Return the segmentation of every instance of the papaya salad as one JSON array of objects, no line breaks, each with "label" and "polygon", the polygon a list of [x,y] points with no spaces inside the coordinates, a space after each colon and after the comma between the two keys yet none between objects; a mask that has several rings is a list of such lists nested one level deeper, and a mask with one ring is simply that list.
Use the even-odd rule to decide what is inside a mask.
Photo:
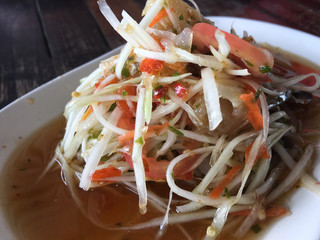
[{"label": "papaya salad", "polygon": [[[160,238],[169,224],[178,224],[188,240],[192,238],[180,224],[201,219],[211,219],[203,235],[204,239],[218,239],[224,227],[234,226],[233,236],[241,238],[254,226],[268,218],[279,217],[290,214],[290,208],[273,203],[299,181],[310,190],[320,195],[320,186],[315,178],[306,171],[316,153],[316,144],[302,137],[306,134],[317,134],[316,129],[303,129],[295,114],[298,107],[311,111],[319,106],[320,72],[297,62],[282,58],[256,43],[253,37],[245,33],[243,37],[238,36],[234,28],[229,33],[219,29],[213,23],[202,16],[195,2],[190,0],[190,5],[182,0],[148,0],[142,14],[143,18],[140,22],[135,21],[126,11],[122,11],[122,21],[118,19],[104,0],[99,0],[98,4],[102,13],[117,33],[127,41],[119,54],[102,61],[97,69],[82,79],[65,108],[64,116],[67,120],[65,135],[57,147],[54,159],[61,165],[64,179],[77,203],[81,205],[74,190],[78,186],[85,191],[111,184],[123,184],[137,193],[140,213],[145,214],[150,204],[163,213],[163,217],[128,226],[106,227],[112,229],[134,230],[154,227],[159,229],[156,238]],[[148,189],[148,182],[166,182],[169,188],[168,198],[164,199]],[[172,196],[178,196],[182,200],[177,203]]]}]

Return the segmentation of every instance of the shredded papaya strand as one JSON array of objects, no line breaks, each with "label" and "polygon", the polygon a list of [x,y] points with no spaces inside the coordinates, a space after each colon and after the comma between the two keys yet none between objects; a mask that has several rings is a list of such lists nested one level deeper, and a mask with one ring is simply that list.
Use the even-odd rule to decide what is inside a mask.
[{"label": "shredded papaya strand", "polygon": [[81,121],[83,121],[87,119],[89,115],[93,112],[93,107],[90,105],[89,105],[81,119]]},{"label": "shredded papaya strand", "polygon": [[[168,127],[169,125],[169,123],[167,122],[162,125],[156,125],[148,126],[148,129],[145,135],[144,134],[144,139],[146,139],[152,136],[152,134],[159,134],[163,129]],[[125,145],[134,140],[134,130],[132,130],[122,135],[118,136],[118,141],[119,141],[121,145]]]},{"label": "shredded papaya strand", "polygon": [[151,22],[148,27],[152,28],[151,27],[153,26],[159,21],[163,18],[168,15],[166,10],[165,8],[161,8],[163,9],[158,12],[158,13]]},{"label": "shredded papaya strand", "polygon": [[[259,150],[254,163],[255,164],[259,158],[268,159],[270,158],[270,155],[268,149],[265,144],[262,144]],[[248,163],[248,160],[249,154],[252,148],[253,144],[252,142],[246,149],[245,152],[245,162]]]},{"label": "shredded papaya strand", "polygon": [[92,181],[96,182],[103,181],[103,179],[110,177],[121,176],[121,170],[118,169],[112,166],[108,166],[107,168],[100,169],[95,171],[92,176]]},{"label": "shredded papaya strand", "polygon": [[257,101],[256,102],[255,96],[253,92],[249,92],[251,93],[241,95],[240,98],[244,103],[247,108],[248,112],[247,111],[246,117],[256,132],[257,131],[263,129],[263,119],[260,108]]},{"label": "shredded papaya strand", "polygon": [[[274,217],[279,217],[288,214],[290,211],[286,208],[282,206],[273,206],[266,209],[265,210],[265,215],[267,218]],[[247,209],[249,210],[243,210],[230,213],[230,215],[239,216],[248,216],[250,214],[251,210]]]},{"label": "shredded papaya strand", "polygon": [[[118,79],[116,78],[113,79],[106,84],[103,85],[105,86],[101,86],[102,81],[103,83],[104,78],[100,78],[96,84],[95,82],[95,91],[94,91],[95,93],[98,88],[104,88],[104,87],[114,83],[117,83],[118,81]],[[93,107],[90,105],[89,106],[84,114],[81,119],[81,121],[82,121],[86,120],[93,111]],[[97,104],[101,104],[100,102]]]},{"label": "shredded papaya strand", "polygon": [[116,78],[114,78],[108,82],[102,85],[104,78],[98,79],[100,80],[96,83],[95,84],[95,92],[99,89],[101,89],[109,85],[119,82],[119,79],[115,77]]},{"label": "shredded papaya strand", "polygon": [[213,189],[210,193],[210,197],[214,199],[217,199],[221,194],[225,188],[231,181],[237,173],[241,170],[241,166],[234,166],[236,167],[232,167],[230,171],[227,174],[223,180],[219,183],[217,187]]}]

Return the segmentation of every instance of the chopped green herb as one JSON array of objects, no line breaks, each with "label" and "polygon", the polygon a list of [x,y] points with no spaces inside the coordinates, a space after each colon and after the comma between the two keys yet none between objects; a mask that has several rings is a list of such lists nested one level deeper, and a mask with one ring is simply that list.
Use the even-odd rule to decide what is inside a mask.
[{"label": "chopped green herb", "polygon": [[117,67],[113,66],[110,70],[110,73],[113,73],[111,74],[115,73],[115,68]]},{"label": "chopped green herb", "polygon": [[124,78],[128,78],[130,76],[130,72],[128,68],[125,66],[124,66],[122,70],[121,74]]},{"label": "chopped green herb", "polygon": [[195,107],[195,109],[198,109],[200,105],[201,104],[197,104]]},{"label": "chopped green herb", "polygon": [[179,20],[183,20],[184,18],[182,14],[179,16]]},{"label": "chopped green herb", "polygon": [[254,233],[258,233],[262,230],[260,226],[257,224],[256,224],[252,226],[251,229]]},{"label": "chopped green herb", "polygon": [[178,76],[181,75],[177,72],[176,72],[172,75],[174,76]]},{"label": "chopped green herb", "polygon": [[166,96],[164,94],[164,96],[160,98],[161,102],[165,103],[166,101]]},{"label": "chopped green herb", "polygon": [[168,7],[168,5],[167,1],[164,1],[163,5],[166,7]]},{"label": "chopped green herb", "polygon": [[88,140],[95,139],[97,139],[101,133],[102,129],[95,129],[91,128],[88,132],[89,133],[89,137]]},{"label": "chopped green herb", "polygon": [[101,162],[105,162],[109,160],[110,158],[116,154],[115,152],[107,155],[102,156],[100,159]]},{"label": "chopped green herb", "polygon": [[191,21],[189,20],[186,22],[190,25],[191,25]]},{"label": "chopped green herb", "polygon": [[129,56],[127,61],[133,61],[134,59],[134,55],[130,55],[132,56]]},{"label": "chopped green herb", "polygon": [[116,102],[114,102],[110,107],[108,110],[108,112],[112,112],[115,108],[116,106]]},{"label": "chopped green herb", "polygon": [[259,88],[256,93],[255,96],[255,101],[257,101],[258,100],[261,93],[262,93],[262,89],[260,88]]},{"label": "chopped green herb", "polygon": [[250,62],[246,60],[245,61],[247,65],[247,66],[251,67],[255,67],[253,66],[255,65]]},{"label": "chopped green herb", "polygon": [[174,172],[172,171],[171,175],[174,180]]},{"label": "chopped green herb", "polygon": [[225,188],[224,191],[227,198],[230,198],[230,194],[228,188]]},{"label": "chopped green herb", "polygon": [[125,96],[127,96],[127,91],[123,90],[122,93],[123,98]]},{"label": "chopped green herb", "polygon": [[259,69],[260,72],[263,73],[267,73],[271,71],[271,70],[270,66],[266,65],[262,66],[260,66]]},{"label": "chopped green herb", "polygon": [[141,135],[139,138],[135,140],[135,143],[142,145],[144,145],[144,140]]},{"label": "chopped green herb", "polygon": [[180,131],[172,126],[167,127],[169,128],[169,130],[176,134],[180,136],[184,136],[184,134]]},{"label": "chopped green herb", "polygon": [[231,26],[230,33],[233,35],[238,36],[236,33],[235,29],[232,27]]}]

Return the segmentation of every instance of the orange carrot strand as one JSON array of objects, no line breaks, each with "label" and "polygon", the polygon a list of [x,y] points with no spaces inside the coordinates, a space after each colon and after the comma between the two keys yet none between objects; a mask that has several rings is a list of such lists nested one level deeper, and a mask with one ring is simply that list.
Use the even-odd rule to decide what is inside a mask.
[{"label": "orange carrot strand", "polygon": [[248,120],[256,132],[257,131],[263,129],[263,118],[261,113],[260,108],[255,98],[255,96],[252,91],[248,94],[242,94],[240,97],[240,98],[244,103],[247,108],[248,112],[247,112],[246,116]]},{"label": "orange carrot strand", "polygon": [[81,119],[81,121],[82,121],[86,120],[93,111],[93,108],[90,104],[87,109]]},{"label": "orange carrot strand", "polygon": [[162,10],[158,12],[158,13],[149,25],[150,28],[163,18],[168,15],[166,9],[164,8],[162,8]]},{"label": "orange carrot strand", "polygon": [[239,166],[234,166],[236,167],[232,167],[231,169],[225,177],[219,184],[219,185],[210,192],[210,197],[214,199],[217,199],[221,194],[225,188],[231,181],[238,172],[240,171],[241,167]]}]

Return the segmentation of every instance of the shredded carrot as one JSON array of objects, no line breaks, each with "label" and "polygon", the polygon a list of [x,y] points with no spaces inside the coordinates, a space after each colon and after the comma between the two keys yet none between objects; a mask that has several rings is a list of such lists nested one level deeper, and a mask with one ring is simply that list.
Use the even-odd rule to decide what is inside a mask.
[{"label": "shredded carrot", "polygon": [[241,167],[239,166],[234,166],[236,167],[232,167],[230,171],[229,171],[224,179],[219,183],[217,187],[213,189],[210,193],[210,197],[214,199],[217,199],[221,194],[225,188],[231,181],[238,172],[240,171]]},{"label": "shredded carrot", "polygon": [[[282,206],[273,206],[266,209],[265,210],[265,214],[267,218],[274,217],[279,217],[288,214],[290,211],[286,208]],[[250,214],[251,210],[247,209],[249,210],[243,210],[235,212],[230,213],[231,215],[238,216],[248,216]]]},{"label": "shredded carrot", "polygon": [[90,105],[89,105],[81,119],[81,121],[83,121],[87,119],[89,115],[93,112],[93,107]]},{"label": "shredded carrot", "polygon": [[246,116],[248,120],[255,130],[256,131],[261,130],[263,127],[263,118],[261,113],[260,108],[255,98],[255,96],[252,91],[251,93],[241,95],[240,98],[244,103],[246,106],[248,110]]},{"label": "shredded carrot", "polygon": [[168,15],[166,10],[165,8],[161,8],[163,9],[157,13],[159,14],[157,14],[149,25],[150,28],[163,18]]},{"label": "shredded carrot", "polygon": [[[270,155],[268,149],[264,143],[260,148],[256,157],[254,164],[256,163],[259,158],[268,159],[270,158]],[[245,152],[245,162],[248,163],[248,160],[249,154],[252,148],[253,144],[252,142],[246,149]]]},{"label": "shredded carrot", "polygon": [[[152,133],[153,134],[157,134],[157,135],[165,128],[169,126],[169,124],[167,121],[165,124],[161,125],[155,125],[149,126],[147,132],[144,137],[146,139],[150,137]],[[122,135],[118,136],[118,141],[119,141],[121,145],[126,145],[131,142],[133,142],[134,136],[134,130],[132,130]]]},{"label": "shredded carrot", "polygon": [[110,177],[119,176],[121,176],[121,170],[118,169],[112,166],[108,166],[107,168],[100,169],[95,171],[92,176],[92,181],[96,182],[103,181],[103,179]]}]

